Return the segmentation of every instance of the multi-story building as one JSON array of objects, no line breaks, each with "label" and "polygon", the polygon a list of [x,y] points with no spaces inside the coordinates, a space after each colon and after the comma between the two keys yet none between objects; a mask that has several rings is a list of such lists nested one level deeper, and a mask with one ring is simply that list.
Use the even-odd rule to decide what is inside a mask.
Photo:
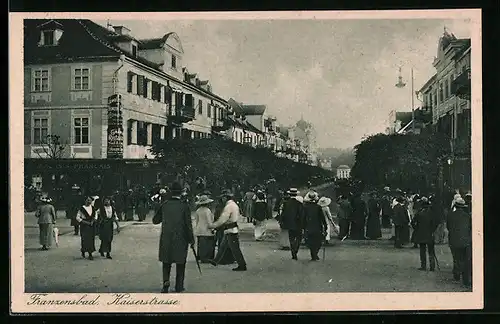
[{"label": "multi-story building", "polygon": [[228,103],[231,107],[231,114],[226,118],[225,123],[227,129],[225,133],[227,138],[229,138],[238,143],[245,144],[250,146],[255,147],[259,146],[262,141],[265,140],[265,134],[251,123],[250,123],[245,114],[245,111],[243,105],[232,98],[228,100]]},{"label": "multi-story building", "polygon": [[[38,179],[42,178],[44,186],[63,179],[67,184],[79,181],[81,186],[99,190],[90,183],[93,177],[101,178],[101,185],[108,185],[114,188],[154,182],[162,177],[157,171],[145,172],[154,169],[155,162],[149,149],[155,141],[171,137],[183,137],[187,138],[210,137],[220,127],[228,102],[215,94],[209,82],[182,68],[184,50],[177,34],[170,32],[160,38],[148,39],[137,39],[125,26],[103,27],[89,20],[70,19],[40,20],[25,20],[24,68],[25,174]],[[60,136],[61,159],[54,159],[48,152],[47,134]],[[102,173],[114,173],[103,182]],[[81,175],[75,170],[86,170]],[[126,172],[132,170],[141,172]]]},{"label": "multi-story building", "polygon": [[470,155],[471,135],[470,69],[471,59],[471,46],[470,39],[459,39],[454,35],[445,30],[438,43],[437,54],[433,63],[436,72],[419,91],[423,96],[424,106],[429,108],[432,112],[432,124],[435,131],[444,135],[449,138],[452,155],[443,165],[442,181],[450,186],[471,188],[471,159]]},{"label": "multi-story building", "polygon": [[414,110],[414,112],[402,111],[391,111],[389,115],[389,125],[386,129],[386,134],[408,134],[412,133],[419,134],[423,132],[430,125],[431,121],[431,110],[427,107],[423,106]]}]

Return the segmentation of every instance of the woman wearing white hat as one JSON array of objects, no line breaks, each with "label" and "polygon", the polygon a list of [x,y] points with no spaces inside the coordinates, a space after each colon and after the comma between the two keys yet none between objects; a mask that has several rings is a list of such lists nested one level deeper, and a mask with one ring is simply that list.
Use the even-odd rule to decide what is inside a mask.
[{"label": "woman wearing white hat", "polygon": [[47,250],[52,246],[53,232],[54,225],[56,222],[56,214],[54,206],[51,204],[52,200],[47,197],[43,197],[39,199],[41,203],[36,212],[35,215],[38,219],[40,234],[39,238],[40,240],[41,250]]},{"label": "woman wearing white hat", "polygon": [[197,239],[197,251],[199,259],[203,263],[207,263],[215,257],[215,235],[213,230],[209,229],[208,225],[214,223],[214,215],[209,206],[215,201],[206,195],[200,195],[195,203],[198,207],[195,213],[195,219],[194,234]]},{"label": "woman wearing white hat", "polygon": [[331,235],[333,231],[334,225],[333,219],[329,206],[331,203],[331,199],[327,197],[321,197],[318,201],[318,205],[322,208],[325,219],[327,225],[326,232],[325,243],[328,244],[331,239]]}]

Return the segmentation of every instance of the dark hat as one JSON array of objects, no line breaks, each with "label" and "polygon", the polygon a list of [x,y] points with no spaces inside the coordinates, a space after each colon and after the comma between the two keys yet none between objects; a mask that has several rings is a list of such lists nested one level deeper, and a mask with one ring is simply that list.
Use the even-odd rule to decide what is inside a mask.
[{"label": "dark hat", "polygon": [[223,189],[220,194],[219,197],[233,197],[234,195],[230,189]]},{"label": "dark hat", "polygon": [[183,189],[181,185],[179,184],[181,183],[175,182],[170,186],[170,191],[173,193],[179,194],[182,193]]}]

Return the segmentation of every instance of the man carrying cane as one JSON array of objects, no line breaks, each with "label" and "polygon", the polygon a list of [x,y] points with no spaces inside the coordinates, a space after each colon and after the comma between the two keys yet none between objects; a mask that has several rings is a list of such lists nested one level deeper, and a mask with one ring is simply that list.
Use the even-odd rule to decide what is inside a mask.
[{"label": "man carrying cane", "polygon": [[171,186],[171,197],[162,204],[156,213],[153,219],[153,224],[162,224],[159,248],[159,261],[162,262],[163,276],[163,284],[162,293],[168,293],[170,284],[170,274],[172,264],[176,263],[176,275],[175,292],[180,293],[184,291],[184,282],[186,262],[188,251],[188,246],[194,247],[194,237],[191,218],[191,213],[188,205],[181,200],[182,188],[180,184],[176,182]]}]

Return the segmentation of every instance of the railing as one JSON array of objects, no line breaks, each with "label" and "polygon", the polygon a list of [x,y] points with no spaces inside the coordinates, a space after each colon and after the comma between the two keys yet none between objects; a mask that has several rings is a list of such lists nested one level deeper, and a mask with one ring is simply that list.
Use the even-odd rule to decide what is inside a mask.
[{"label": "railing", "polygon": [[468,69],[464,71],[454,79],[451,83],[451,93],[461,98],[465,98],[469,96],[470,96],[471,88],[471,73],[470,69]]},{"label": "railing", "polygon": [[193,120],[195,116],[195,109],[192,107],[182,105],[184,106],[175,106],[171,108],[170,113],[168,117],[173,119],[175,120],[186,121]]}]

